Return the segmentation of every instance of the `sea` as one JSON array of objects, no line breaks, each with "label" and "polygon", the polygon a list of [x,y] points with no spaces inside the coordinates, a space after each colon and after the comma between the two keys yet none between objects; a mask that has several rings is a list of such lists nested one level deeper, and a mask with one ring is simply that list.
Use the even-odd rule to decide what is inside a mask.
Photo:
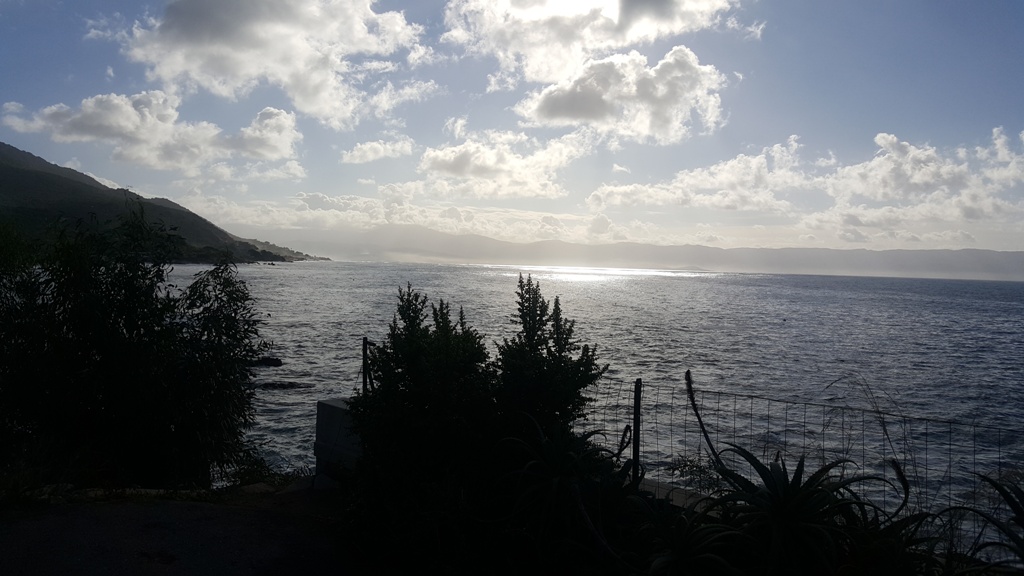
[{"label": "sea", "polygon": [[[498,342],[513,335],[518,277],[531,276],[549,301],[559,297],[565,317],[574,320],[578,342],[596,347],[600,361],[610,367],[593,394],[595,416],[588,425],[607,428],[614,439],[628,420],[634,382],[642,379],[645,422],[671,422],[690,413],[682,377],[688,369],[701,393],[719,393],[736,405],[771,403],[807,413],[807,406],[865,408],[932,423],[935,430],[948,423],[998,431],[1000,459],[1024,459],[1024,439],[1014,435],[1024,421],[1024,282],[1010,282],[864,277],[722,273],[704,271],[355,262],[299,262],[241,265],[237,270],[255,298],[263,338],[273,343],[270,355],[282,359],[282,367],[258,367],[255,380],[258,422],[250,434],[274,465],[296,468],[313,467],[316,405],[319,400],[351,396],[361,385],[362,338],[382,342],[394,315],[399,289],[409,287],[464,312],[467,322],[483,335],[493,353]],[[181,264],[173,273],[179,284],[202,268]],[[645,425],[644,434],[669,436],[665,425]],[[679,444],[679,439],[660,438],[650,444]],[[671,458],[672,448],[656,457],[663,463]]]}]

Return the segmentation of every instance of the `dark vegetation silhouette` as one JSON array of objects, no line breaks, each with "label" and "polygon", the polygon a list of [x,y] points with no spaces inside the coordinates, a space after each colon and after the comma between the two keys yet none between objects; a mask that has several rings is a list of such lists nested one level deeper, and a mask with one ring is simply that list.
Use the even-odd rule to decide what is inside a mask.
[{"label": "dark vegetation silhouette", "polygon": [[232,264],[222,263],[196,275],[188,286],[172,286],[167,280],[178,243],[172,235],[147,223],[140,206],[130,204],[127,213],[113,226],[92,221],[59,228],[50,244],[28,243],[9,227],[0,227],[0,476],[9,497],[22,488],[60,483],[84,487],[209,487],[212,469],[223,469],[253,460],[254,454],[243,436],[254,420],[251,366],[268,348],[257,332],[259,323],[250,294]]},{"label": "dark vegetation silhouette", "polygon": [[[352,490],[346,509],[348,544],[374,558],[387,558],[389,568],[483,574],[933,574],[1020,573],[1024,556],[1024,492],[1012,484],[987,478],[1010,512],[1009,521],[997,512],[959,507],[936,511],[917,510],[911,504],[912,485],[896,460],[889,462],[896,479],[853,473],[855,462],[841,459],[810,468],[804,457],[789,463],[780,454],[763,460],[737,444],[715,445],[701,420],[689,371],[683,376],[702,432],[707,455],[674,463],[675,470],[698,480],[672,498],[657,498],[631,475],[632,463],[597,441],[601,433],[576,430],[605,371],[593,347],[576,342],[573,322],[564,317],[558,298],[550,305],[531,278],[520,278],[512,320],[518,332],[495,343],[496,357],[491,359],[482,335],[468,325],[461,310],[454,320],[449,302],[431,303],[410,287],[399,290],[397,311],[384,341],[369,351],[367,390],[357,392],[349,404],[366,452],[347,484]],[[964,515],[975,515],[989,525],[964,546],[957,535]],[[863,496],[880,488],[900,496],[886,508]],[[1001,564],[985,554],[1002,551]]]},{"label": "dark vegetation silhouette", "polygon": [[[607,450],[599,432],[578,430],[607,367],[599,363],[596,347],[579,342],[558,298],[547,302],[531,277],[520,277],[510,321],[516,332],[489,348],[484,337],[445,301],[434,304],[410,286],[398,290],[398,306],[384,340],[369,350],[367,387],[350,400],[355,429],[364,444],[363,458],[342,485],[341,544],[382,572],[427,571],[454,574],[929,574],[1020,573],[1024,562],[1024,491],[1010,478],[983,478],[1001,506],[983,509],[958,506],[933,512],[911,506],[911,486],[899,462],[890,461],[896,480],[850,473],[852,462],[840,459],[811,469],[803,458],[789,463],[780,455],[762,460],[738,444],[715,445],[701,420],[689,371],[683,377],[703,437],[707,455],[673,464],[698,480],[679,498],[656,498],[632,472],[632,462],[623,458],[626,435],[617,450]],[[266,351],[251,296],[229,263],[198,274],[186,288],[167,283],[174,240],[131,210],[114,228],[87,224],[61,228],[53,243],[39,246],[0,223],[0,500],[42,485],[64,483],[93,487],[210,486],[212,470],[249,467],[257,459],[244,437],[253,419],[252,367]],[[876,486],[900,496],[889,509],[863,496]],[[964,519],[975,519],[985,527],[964,545],[956,536]]]}]

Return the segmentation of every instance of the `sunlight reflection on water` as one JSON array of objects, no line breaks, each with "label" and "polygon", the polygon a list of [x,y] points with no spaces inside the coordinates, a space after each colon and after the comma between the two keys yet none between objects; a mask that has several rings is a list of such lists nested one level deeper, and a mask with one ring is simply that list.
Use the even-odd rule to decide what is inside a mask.
[{"label": "sunlight reflection on water", "polygon": [[[595,396],[611,403],[622,388],[641,376],[653,395],[678,390],[684,370],[692,369],[699,388],[793,400],[832,402],[837,389],[826,385],[840,378],[869,383],[875,391],[893,399],[912,416],[947,418],[1004,426],[1024,420],[1024,402],[1017,401],[1024,378],[1024,283],[726,274],[713,272],[572,267],[439,265],[328,262],[239,267],[265,320],[261,330],[285,365],[257,371],[259,421],[251,436],[266,443],[270,455],[295,465],[311,464],[316,401],[351,394],[360,381],[361,338],[380,341],[393,317],[398,288],[410,284],[434,302],[442,298],[456,310],[463,306],[469,324],[479,330],[493,357],[496,343],[513,334],[516,282],[520,272],[534,276],[546,298],[560,297],[566,318],[575,320],[579,342],[597,344],[600,359],[611,367]],[[650,411],[651,420],[671,418],[680,405]],[[175,273],[180,283],[198,268],[180,265]],[[852,387],[844,401],[855,401],[858,391]]]},{"label": "sunlight reflection on water", "polygon": [[547,279],[570,282],[605,282],[624,277],[716,277],[722,274],[704,271],[620,268],[569,266],[528,266],[486,265],[485,268],[502,269],[514,269],[506,276],[516,276],[520,273],[528,274],[537,279]]}]

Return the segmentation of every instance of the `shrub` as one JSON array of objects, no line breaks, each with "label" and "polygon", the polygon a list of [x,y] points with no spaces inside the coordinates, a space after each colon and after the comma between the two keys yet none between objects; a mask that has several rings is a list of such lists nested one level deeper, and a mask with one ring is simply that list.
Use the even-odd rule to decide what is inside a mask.
[{"label": "shrub", "polygon": [[596,348],[585,344],[581,346],[574,337],[575,321],[563,318],[558,296],[550,307],[541,294],[539,284],[519,275],[517,294],[517,312],[511,316],[512,323],[519,326],[519,331],[510,339],[506,338],[498,347],[498,356],[495,364],[500,377],[497,399],[503,411],[510,413],[522,412],[528,414],[549,434],[570,430],[574,421],[586,418],[586,407],[592,400],[585,392],[596,384],[609,367],[598,363]]},{"label": "shrub", "polygon": [[[604,373],[591,347],[576,344],[572,321],[563,318],[558,300],[551,310],[531,278],[520,279],[515,320],[521,331],[498,346],[498,358],[492,362],[482,336],[469,326],[461,310],[454,320],[449,303],[430,304],[427,297],[408,287],[398,290],[398,305],[384,340],[368,353],[368,387],[349,400],[354,427],[364,443],[364,455],[357,472],[364,510],[360,522],[361,530],[404,543],[416,551],[408,557],[427,555],[450,568],[452,561],[468,567],[475,560],[502,558],[520,567],[564,545],[593,541],[604,516],[598,512],[605,492],[601,478],[612,470],[611,461],[584,436],[573,434],[571,421],[583,415],[588,400],[582,392]],[[574,513],[569,522],[548,522],[549,515],[568,512]],[[554,500],[545,496],[550,488],[558,495]]]},{"label": "shrub", "polygon": [[446,454],[453,452],[465,459],[467,451],[487,448],[513,431],[508,423],[537,423],[546,434],[568,433],[574,420],[584,417],[589,400],[584,391],[598,381],[608,367],[598,365],[595,349],[578,343],[574,336],[574,321],[563,318],[558,297],[551,308],[532,279],[520,276],[517,294],[517,313],[511,317],[521,330],[498,346],[497,360],[491,361],[482,336],[467,323],[461,308],[457,320],[452,319],[450,305],[442,300],[436,305],[429,304],[427,297],[411,288],[399,289],[397,309],[384,342],[370,349],[368,367],[371,385],[366,391],[358,391],[350,403],[356,427],[370,453],[387,454],[391,460],[398,454],[411,463],[427,464],[419,457],[428,455],[449,465]]},{"label": "shrub", "polygon": [[384,342],[370,349],[369,364],[371,386],[364,392],[359,393],[350,401],[355,427],[365,444],[368,457],[380,456],[404,468],[420,470],[430,462],[450,466],[467,451],[477,449],[481,438],[493,436],[484,429],[494,421],[493,374],[488,362],[489,356],[481,336],[468,325],[461,310],[457,321],[452,321],[450,306],[442,300],[428,312],[427,297],[409,288],[399,289],[397,309]]},{"label": "shrub", "polygon": [[147,224],[140,211],[131,209],[118,225],[104,231],[95,223],[60,230],[56,240],[36,258],[5,257],[0,294],[0,454],[4,467],[32,470],[38,483],[61,482],[108,486],[141,485],[145,486],[210,485],[211,466],[229,466],[243,454],[243,434],[253,421],[251,365],[268,346],[258,336],[258,322],[252,298],[231,264],[221,264],[200,274],[183,290],[167,283],[174,238]]}]

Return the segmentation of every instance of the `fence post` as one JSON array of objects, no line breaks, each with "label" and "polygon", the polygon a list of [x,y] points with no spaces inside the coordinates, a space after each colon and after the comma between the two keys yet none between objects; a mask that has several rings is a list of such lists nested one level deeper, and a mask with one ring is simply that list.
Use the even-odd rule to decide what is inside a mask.
[{"label": "fence post", "polygon": [[369,375],[368,370],[368,339],[365,335],[362,339],[362,391],[365,396],[368,390],[368,379]]},{"label": "fence post", "polygon": [[635,488],[639,486],[640,476],[640,442],[641,420],[641,409],[642,379],[638,378],[635,382],[634,391],[633,423],[632,446],[632,482]]}]

